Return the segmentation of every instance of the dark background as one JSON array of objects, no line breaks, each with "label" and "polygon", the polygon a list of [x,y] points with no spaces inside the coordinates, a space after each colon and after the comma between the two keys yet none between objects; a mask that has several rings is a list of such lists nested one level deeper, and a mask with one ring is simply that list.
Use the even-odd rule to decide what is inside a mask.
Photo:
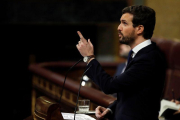
[{"label": "dark background", "polygon": [[93,45],[94,43],[95,52],[98,46],[96,45],[97,41],[97,24],[102,23],[107,23],[118,22],[121,15],[121,10],[127,5],[125,0],[108,0],[104,1],[86,0],[50,0],[39,0],[35,1],[31,0],[18,0],[16,1],[2,1],[0,5],[1,13],[0,25],[1,33],[1,59],[3,68],[3,74],[5,77],[1,80],[3,81],[2,86],[3,100],[5,100],[5,113],[8,113],[8,117],[12,117],[16,120],[21,120],[31,115],[31,78],[30,73],[28,69],[30,62],[29,56],[34,54],[36,63],[50,61],[78,61],[81,57],[76,48],[79,38],[76,32],[80,30],[86,39],[91,38]]}]

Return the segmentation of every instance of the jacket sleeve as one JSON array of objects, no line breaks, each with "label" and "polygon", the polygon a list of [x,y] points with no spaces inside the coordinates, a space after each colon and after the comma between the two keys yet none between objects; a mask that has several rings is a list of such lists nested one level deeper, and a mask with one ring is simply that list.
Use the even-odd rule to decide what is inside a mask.
[{"label": "jacket sleeve", "polygon": [[110,108],[112,112],[115,111],[116,106],[117,102],[117,101],[116,99],[113,103],[108,106],[108,108]]},{"label": "jacket sleeve", "polygon": [[142,84],[151,84],[146,81],[147,77],[155,76],[152,74],[156,73],[154,65],[155,66],[156,66],[151,59],[147,58],[148,59],[140,59],[140,60],[135,62],[130,68],[120,75],[118,76],[113,77],[109,75],[104,71],[99,62],[95,59],[94,59],[89,63],[87,67],[88,67],[91,65],[92,65],[90,69],[87,71],[86,75],[98,85],[104,93],[109,94],[135,89],[139,89],[139,87],[142,87]]}]

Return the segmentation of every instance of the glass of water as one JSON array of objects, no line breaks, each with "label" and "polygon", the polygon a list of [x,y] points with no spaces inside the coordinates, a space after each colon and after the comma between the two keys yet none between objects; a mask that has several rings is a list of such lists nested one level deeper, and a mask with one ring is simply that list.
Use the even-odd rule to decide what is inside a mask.
[{"label": "glass of water", "polygon": [[89,111],[90,101],[91,100],[85,99],[83,100],[78,100],[78,106],[79,112],[85,113]]}]

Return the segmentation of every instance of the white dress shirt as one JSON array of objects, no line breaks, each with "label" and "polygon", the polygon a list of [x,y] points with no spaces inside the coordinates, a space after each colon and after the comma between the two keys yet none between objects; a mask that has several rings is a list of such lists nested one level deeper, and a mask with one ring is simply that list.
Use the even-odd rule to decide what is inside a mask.
[{"label": "white dress shirt", "polygon": [[151,44],[151,40],[149,39],[147,40],[146,40],[143,42],[134,47],[132,50],[133,51],[132,58],[134,58],[138,51],[147,46]]},{"label": "white dress shirt", "polygon": [[[132,49],[133,52],[132,57],[133,58],[134,58],[138,51],[147,46],[151,44],[151,40],[149,39],[139,44]],[[126,60],[125,66],[122,71],[122,73],[123,73],[127,65],[127,61]]]}]

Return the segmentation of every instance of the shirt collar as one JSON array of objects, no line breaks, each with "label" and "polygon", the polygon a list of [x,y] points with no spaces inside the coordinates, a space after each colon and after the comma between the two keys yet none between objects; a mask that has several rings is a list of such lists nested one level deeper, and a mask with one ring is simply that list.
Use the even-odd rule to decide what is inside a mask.
[{"label": "shirt collar", "polygon": [[132,58],[134,58],[138,51],[147,46],[151,44],[151,40],[149,39],[147,40],[146,40],[143,42],[139,44],[132,49],[133,53]]}]

